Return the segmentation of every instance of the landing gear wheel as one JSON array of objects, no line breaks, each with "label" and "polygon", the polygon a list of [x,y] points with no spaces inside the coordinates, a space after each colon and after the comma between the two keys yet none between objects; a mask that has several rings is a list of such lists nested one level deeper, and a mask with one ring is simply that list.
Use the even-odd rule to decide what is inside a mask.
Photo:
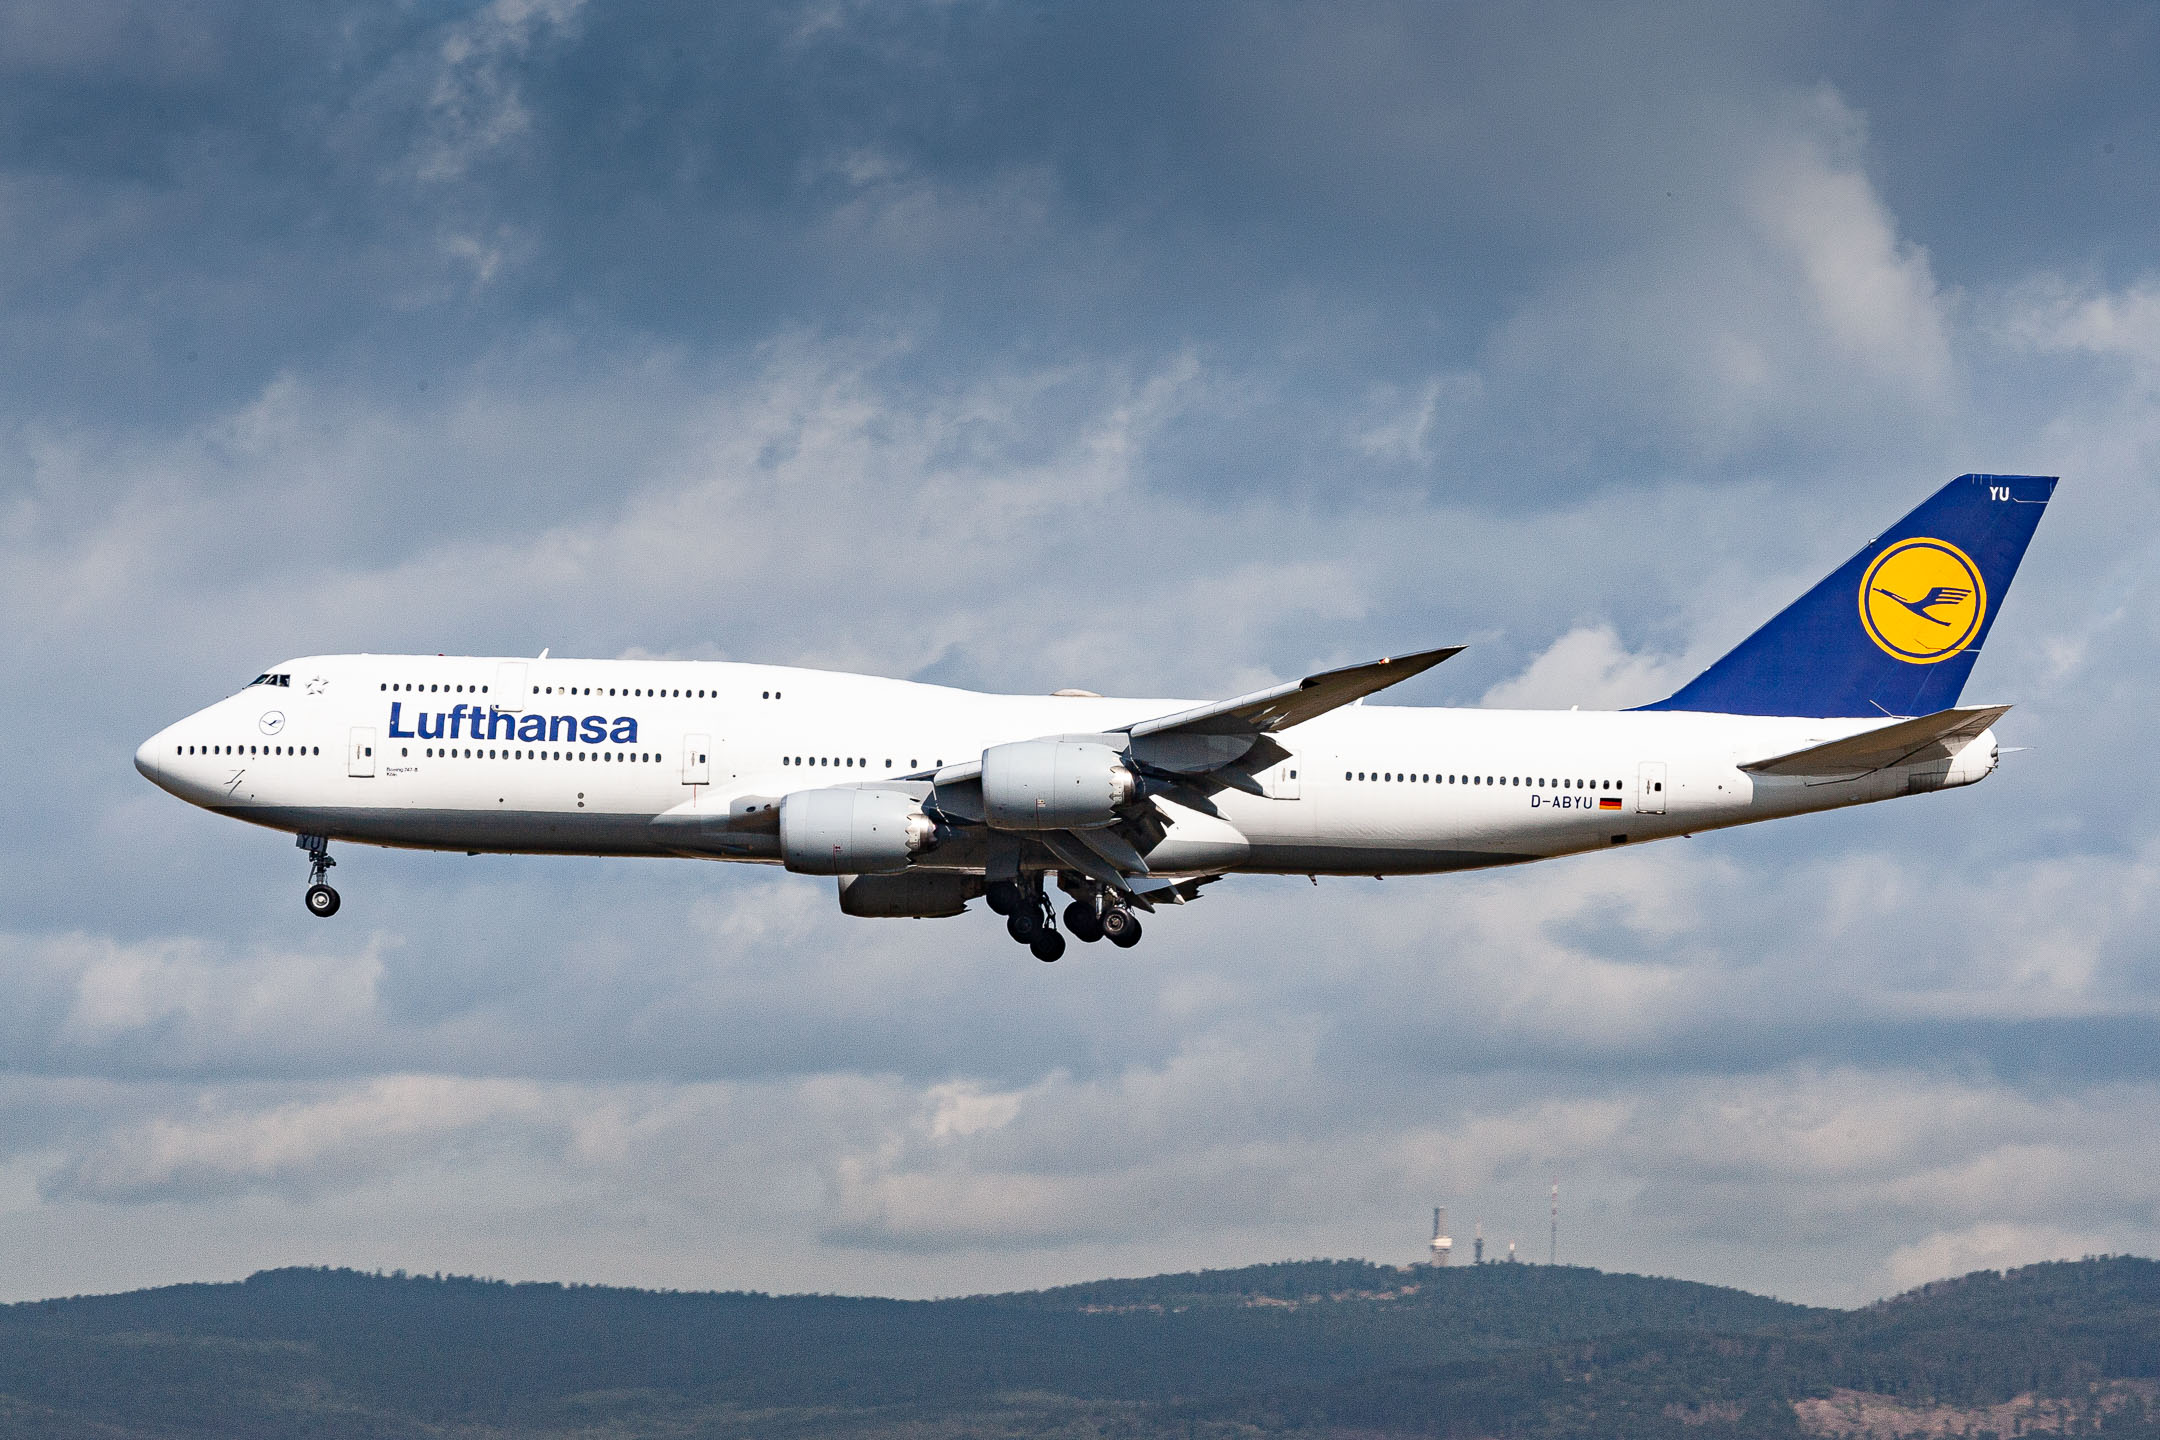
[{"label": "landing gear wheel", "polygon": [[1037,959],[1046,963],[1056,962],[1064,954],[1066,947],[1064,935],[1052,930],[1044,930],[1037,934],[1030,943],[1030,949]]},{"label": "landing gear wheel", "polygon": [[326,883],[328,871],[338,863],[328,853],[329,838],[317,835],[298,835],[296,845],[307,852],[309,859],[309,886],[305,896],[305,903],[310,913],[320,918],[328,918],[338,911],[340,904],[338,892]]},{"label": "landing gear wheel", "polygon": [[1077,900],[1065,907],[1063,916],[1065,929],[1074,938],[1086,943],[1093,943],[1103,938],[1105,933],[1103,926],[1094,913],[1092,906],[1085,901]]},{"label": "landing gear wheel", "polygon": [[1101,922],[1104,935],[1118,948],[1130,948],[1138,943],[1143,933],[1139,918],[1129,910],[1120,907],[1111,910],[1104,915]]},{"label": "landing gear wheel", "polygon": [[986,887],[984,898],[988,907],[996,914],[1009,917],[1022,908],[1021,887],[1013,881],[1001,880],[989,883]]},{"label": "landing gear wheel", "polygon": [[1015,911],[1007,919],[1008,934],[1016,941],[1023,944],[1030,944],[1045,930],[1039,916],[1031,907]]}]

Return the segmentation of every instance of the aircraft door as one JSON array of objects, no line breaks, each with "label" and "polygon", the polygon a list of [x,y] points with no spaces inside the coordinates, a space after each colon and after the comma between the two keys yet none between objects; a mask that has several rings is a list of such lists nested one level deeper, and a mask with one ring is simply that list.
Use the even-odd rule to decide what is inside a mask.
[{"label": "aircraft door", "polygon": [[371,727],[353,727],[350,731],[348,749],[348,777],[369,778],[376,774],[373,744],[375,733]]},{"label": "aircraft door", "polygon": [[1665,786],[1667,767],[1664,762],[1642,762],[1639,767],[1639,785],[1637,811],[1643,814],[1664,814],[1666,810]]},{"label": "aircraft door", "polygon": [[505,662],[498,665],[496,678],[491,695],[495,708],[510,712],[520,712],[525,709],[530,690],[527,662]]},{"label": "aircraft door", "polygon": [[682,783],[686,785],[705,785],[710,783],[710,766],[711,736],[704,734],[685,734],[682,767]]},{"label": "aircraft door", "polygon": [[1266,773],[1263,780],[1264,789],[1270,798],[1295,801],[1301,798],[1300,759],[1292,755]]}]

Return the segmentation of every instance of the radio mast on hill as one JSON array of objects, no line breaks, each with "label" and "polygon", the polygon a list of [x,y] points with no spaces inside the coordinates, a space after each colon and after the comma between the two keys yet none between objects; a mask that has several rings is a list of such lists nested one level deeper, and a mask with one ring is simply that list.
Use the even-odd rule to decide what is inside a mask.
[{"label": "radio mast on hill", "polygon": [[1430,1258],[1429,1263],[1436,1267],[1445,1267],[1449,1265],[1452,1253],[1452,1239],[1446,1232],[1446,1207],[1436,1207],[1434,1213],[1433,1236],[1429,1244]]},{"label": "radio mast on hill", "polygon": [[1549,1264],[1557,1265],[1557,1229],[1559,1188],[1556,1180],[1551,1187],[1551,1230]]}]

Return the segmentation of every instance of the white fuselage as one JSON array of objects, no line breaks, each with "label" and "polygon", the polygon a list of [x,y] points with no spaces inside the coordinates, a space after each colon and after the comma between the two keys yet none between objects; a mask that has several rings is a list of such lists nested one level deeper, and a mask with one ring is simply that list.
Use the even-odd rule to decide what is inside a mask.
[{"label": "white fuselage", "polygon": [[[163,730],[140,747],[137,766],[158,785],[203,808],[288,832],[383,845],[452,850],[627,855],[679,854],[660,817],[727,813],[731,801],[891,780],[969,761],[1000,742],[1100,732],[1191,708],[1185,700],[995,695],[862,675],[733,663],[348,655],[307,657]],[[1750,775],[1741,765],[1875,728],[1879,722],[1664,712],[1524,712],[1352,705],[1274,735],[1290,757],[1257,777],[1267,794],[1216,791],[1212,816],[1164,801],[1174,823],[1147,860],[1154,873],[1409,874],[1520,862],[1971,783],[1994,768],[1995,741],[1985,732],[1927,775],[1897,766],[1831,782]],[[981,864],[961,845],[923,856],[925,869]],[[777,853],[753,844],[723,857],[772,862]]]}]

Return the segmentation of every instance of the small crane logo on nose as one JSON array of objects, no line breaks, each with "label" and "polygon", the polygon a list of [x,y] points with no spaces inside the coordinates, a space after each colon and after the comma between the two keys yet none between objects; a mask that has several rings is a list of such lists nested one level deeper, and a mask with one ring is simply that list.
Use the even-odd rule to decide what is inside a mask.
[{"label": "small crane logo on nose", "polygon": [[264,714],[258,722],[259,728],[264,735],[273,736],[280,733],[285,723],[285,717],[282,712],[273,710]]}]

